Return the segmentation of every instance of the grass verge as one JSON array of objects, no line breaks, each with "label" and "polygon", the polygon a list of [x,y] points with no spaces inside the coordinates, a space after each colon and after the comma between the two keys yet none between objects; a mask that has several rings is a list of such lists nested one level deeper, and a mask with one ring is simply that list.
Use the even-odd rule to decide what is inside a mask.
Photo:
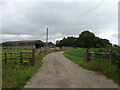
[{"label": "grass verge", "polygon": [[36,62],[35,66],[25,66],[18,64],[20,65],[16,64],[17,65],[13,64],[3,64],[2,67],[3,65],[2,70],[2,88],[22,88],[31,77],[34,73],[35,74],[37,69],[41,66],[42,62],[40,61],[36,61]]},{"label": "grass verge", "polygon": [[[95,59],[94,60],[90,62],[86,62],[84,58],[85,58],[84,55],[84,50],[86,49],[75,49],[73,50],[69,50],[71,51],[64,52],[64,56],[73,61],[73,62],[86,69],[98,72],[100,72],[106,76],[108,78],[112,79],[112,80],[120,85],[120,80],[119,75],[120,77],[120,72],[118,67],[114,65],[110,68],[109,63],[108,61],[104,59],[101,61],[100,62],[99,58]],[[90,51],[97,51],[100,49],[90,49]]]}]

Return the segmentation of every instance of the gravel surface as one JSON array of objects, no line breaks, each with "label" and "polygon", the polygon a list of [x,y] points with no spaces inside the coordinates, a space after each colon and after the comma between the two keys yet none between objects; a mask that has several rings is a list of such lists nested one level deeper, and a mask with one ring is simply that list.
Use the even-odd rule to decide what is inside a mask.
[{"label": "gravel surface", "polygon": [[108,79],[103,75],[99,73],[91,71],[89,71],[80,67],[74,63],[63,56],[63,52],[56,52],[58,53],[53,53],[46,55],[43,59],[43,65],[38,70],[36,74],[32,77],[24,88],[118,88],[118,85],[113,82],[112,80]]}]

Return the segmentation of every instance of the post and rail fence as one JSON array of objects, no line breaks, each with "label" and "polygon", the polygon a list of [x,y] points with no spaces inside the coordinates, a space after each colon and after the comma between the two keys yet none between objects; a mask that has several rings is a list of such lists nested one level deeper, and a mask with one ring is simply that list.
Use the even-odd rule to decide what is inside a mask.
[{"label": "post and rail fence", "polygon": [[85,58],[86,62],[92,61],[92,54],[97,55],[109,55],[109,59],[110,67],[112,66],[113,55],[119,56],[120,58],[120,54],[118,53],[113,53],[111,49],[110,48],[109,52],[89,52],[88,48],[85,52]]},{"label": "post and rail fence", "polygon": [[23,64],[29,64],[30,66],[34,66],[35,64],[35,57],[38,53],[37,54],[38,50],[36,51],[33,47],[32,51],[28,51],[16,52],[2,53],[0,53],[1,58],[2,56],[2,60],[0,60],[0,61],[5,62],[5,64],[9,63],[11,59],[12,63],[14,61],[15,64],[19,62],[21,64],[25,63]]}]

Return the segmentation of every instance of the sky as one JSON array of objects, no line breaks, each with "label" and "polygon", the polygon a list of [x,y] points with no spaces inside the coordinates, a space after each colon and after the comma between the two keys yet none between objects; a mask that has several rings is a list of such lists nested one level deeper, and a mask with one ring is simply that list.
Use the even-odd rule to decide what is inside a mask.
[{"label": "sky", "polygon": [[104,38],[109,40],[113,44],[118,44],[118,1],[114,0],[111,0],[111,2],[107,2],[105,0],[95,1],[97,0],[92,1],[84,0],[86,1],[80,0],[82,1],[75,0],[74,2],[73,0],[67,1],[58,1],[60,2],[52,1],[48,1],[32,0],[28,1],[22,0],[21,1],[15,0],[17,1],[11,0],[5,0],[0,2],[0,29],[0,37],[2,37],[0,41],[1,42],[9,41],[26,40],[40,40],[45,41],[46,39],[46,30],[48,26],[49,36],[49,41],[55,42],[56,40],[60,40],[65,37],[71,36],[78,37],[80,33],[86,30],[88,30],[92,32],[97,36],[104,39]]}]

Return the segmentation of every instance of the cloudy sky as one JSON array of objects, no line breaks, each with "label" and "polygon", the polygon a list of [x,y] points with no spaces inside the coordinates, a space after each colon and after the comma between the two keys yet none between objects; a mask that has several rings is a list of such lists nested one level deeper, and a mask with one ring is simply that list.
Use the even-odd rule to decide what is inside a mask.
[{"label": "cloudy sky", "polygon": [[73,36],[77,37],[81,32],[85,30],[89,30],[99,37],[109,39],[111,43],[116,44],[118,43],[118,3],[117,1],[107,2],[103,2],[106,0],[102,0],[101,2],[74,2],[35,2],[34,1],[30,2],[25,2],[22,0],[22,2],[18,2],[16,1],[12,2],[8,1],[1,1],[0,3],[0,7],[1,11],[0,18],[2,25],[0,23],[0,28],[2,32],[1,31],[0,35],[2,38],[1,42],[7,41],[26,40],[41,40],[45,41],[46,31],[47,26],[49,29],[49,41],[55,42],[56,40],[60,40],[61,38],[69,36]]}]

